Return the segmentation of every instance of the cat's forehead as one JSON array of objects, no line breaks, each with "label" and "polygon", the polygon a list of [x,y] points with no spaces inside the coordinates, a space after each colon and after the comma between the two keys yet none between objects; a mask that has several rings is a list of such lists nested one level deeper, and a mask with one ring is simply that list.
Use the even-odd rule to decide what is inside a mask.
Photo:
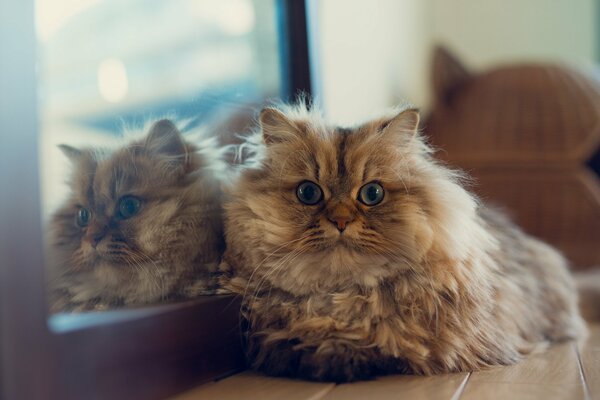
[{"label": "cat's forehead", "polygon": [[394,144],[382,137],[380,133],[375,131],[369,126],[361,126],[356,128],[338,127],[331,127],[327,134],[315,136],[311,135],[305,135],[305,143],[298,145],[296,151],[292,154],[287,154],[291,159],[285,160],[287,170],[295,169],[301,174],[309,175],[304,179],[311,179],[333,186],[339,185],[350,187],[371,180],[397,180],[397,165],[401,156],[398,149]]},{"label": "cat's forehead", "polygon": [[135,152],[130,152],[127,148],[115,153],[109,158],[98,165],[95,176],[93,187],[95,196],[110,199],[115,199],[127,193],[140,190],[148,186],[150,180],[154,173],[152,160],[142,154]]},{"label": "cat's forehead", "polygon": [[102,209],[112,206],[122,195],[137,191],[147,186],[148,177],[151,173],[150,169],[152,165],[151,161],[123,149],[113,153],[96,155],[92,162],[81,164],[77,170],[73,181],[74,191],[78,201],[98,209]]}]

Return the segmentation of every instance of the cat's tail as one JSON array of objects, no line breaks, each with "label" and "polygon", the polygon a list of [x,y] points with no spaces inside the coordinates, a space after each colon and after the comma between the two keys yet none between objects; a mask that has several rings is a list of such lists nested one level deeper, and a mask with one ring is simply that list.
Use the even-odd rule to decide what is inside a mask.
[{"label": "cat's tail", "polygon": [[580,310],[583,318],[589,322],[600,322],[600,266],[592,269],[581,271],[574,273],[574,276],[579,293]]}]

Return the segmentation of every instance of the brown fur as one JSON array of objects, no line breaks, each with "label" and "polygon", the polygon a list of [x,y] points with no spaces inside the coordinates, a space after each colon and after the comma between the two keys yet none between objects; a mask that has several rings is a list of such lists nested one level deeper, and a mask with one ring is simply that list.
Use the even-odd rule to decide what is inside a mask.
[{"label": "brown fur", "polygon": [[[195,146],[185,141],[171,121],[163,120],[154,124],[144,139],[135,141],[112,152],[89,149],[80,150],[65,146],[61,147],[73,162],[72,193],[66,204],[55,213],[51,221],[50,252],[50,266],[51,308],[52,312],[94,310],[153,303],[214,292],[215,286],[215,274],[223,248],[219,184],[208,170],[207,162]],[[140,212],[127,220],[118,216],[118,200],[127,195],[132,195],[141,200]],[[89,226],[81,227],[76,224],[77,213],[82,206],[92,212]],[[102,236],[94,249],[91,237],[98,234]]]},{"label": "brown fur", "polygon": [[[564,258],[551,247],[527,235],[496,211],[481,206],[462,186],[460,176],[431,159],[431,152],[417,132],[418,113],[412,109],[374,120],[350,130],[327,126],[316,112],[309,112],[303,107],[263,110],[260,120],[264,142],[261,162],[243,172],[225,207],[227,248],[222,265],[224,285],[227,289],[244,296],[243,313],[248,325],[249,353],[254,367],[270,374],[296,376],[319,380],[350,381],[393,372],[428,374],[474,370],[491,365],[516,363],[530,352],[544,348],[548,343],[582,336],[586,329],[577,311],[577,297]],[[324,200],[313,206],[302,204],[295,193],[299,183],[308,180],[320,184]],[[372,180],[381,184],[386,192],[381,204],[369,207],[356,200],[361,187]],[[347,224],[342,234],[338,228],[340,212]]]}]

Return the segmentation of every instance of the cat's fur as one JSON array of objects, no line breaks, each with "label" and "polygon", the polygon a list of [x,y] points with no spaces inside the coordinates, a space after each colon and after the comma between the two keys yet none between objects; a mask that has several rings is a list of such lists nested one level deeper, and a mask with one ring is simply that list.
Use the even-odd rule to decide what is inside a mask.
[{"label": "cat's fur", "polygon": [[[393,372],[424,374],[474,370],[491,365],[515,363],[534,350],[542,349],[551,342],[581,337],[586,328],[577,311],[577,293],[563,257],[551,247],[527,235],[497,211],[482,206],[462,185],[460,174],[448,169],[432,159],[431,151],[417,132],[419,113],[412,109],[373,120],[350,130],[327,126],[318,112],[299,107],[266,108],[259,116],[263,139],[261,162],[243,172],[225,206],[227,248],[222,265],[224,287],[244,297],[243,312],[248,328],[248,349],[253,367],[274,375],[295,376],[318,380],[350,381]],[[322,202],[312,206],[302,204],[295,193],[299,184],[306,180],[317,182],[325,193]],[[369,208],[356,199],[360,187],[371,181],[379,182],[386,192],[382,203]],[[343,210],[351,220],[342,234],[331,220]]]},{"label": "cat's fur", "polygon": [[[62,145],[62,150],[72,161],[73,172],[70,182],[72,193],[64,205],[53,215],[50,225],[50,284],[51,312],[68,311],[101,310],[124,306],[133,306],[190,297],[215,292],[216,272],[224,246],[222,227],[221,191],[219,183],[199,148],[185,140],[174,124],[168,120],[161,120],[153,124],[144,138],[132,142],[113,151],[102,151],[98,149],[77,149]],[[138,214],[126,219],[118,217],[118,200],[127,195],[135,196],[142,202]],[[77,213],[82,206],[91,212],[89,225],[82,228],[76,224]],[[94,240],[98,240],[96,246],[91,245]]]}]

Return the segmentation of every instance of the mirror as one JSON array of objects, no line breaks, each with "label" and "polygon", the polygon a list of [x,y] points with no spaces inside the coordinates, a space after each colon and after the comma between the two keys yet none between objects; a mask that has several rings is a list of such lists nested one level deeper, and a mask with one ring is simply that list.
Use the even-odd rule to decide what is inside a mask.
[{"label": "mirror", "polygon": [[216,293],[216,269],[224,246],[221,219],[221,184],[228,171],[227,156],[221,149],[251,124],[255,111],[265,100],[282,94],[276,1],[242,0],[165,0],[148,2],[143,0],[36,0],[36,27],[38,39],[38,77],[42,203],[47,253],[46,262],[49,308],[51,313],[75,313],[131,308],[185,300]]}]

